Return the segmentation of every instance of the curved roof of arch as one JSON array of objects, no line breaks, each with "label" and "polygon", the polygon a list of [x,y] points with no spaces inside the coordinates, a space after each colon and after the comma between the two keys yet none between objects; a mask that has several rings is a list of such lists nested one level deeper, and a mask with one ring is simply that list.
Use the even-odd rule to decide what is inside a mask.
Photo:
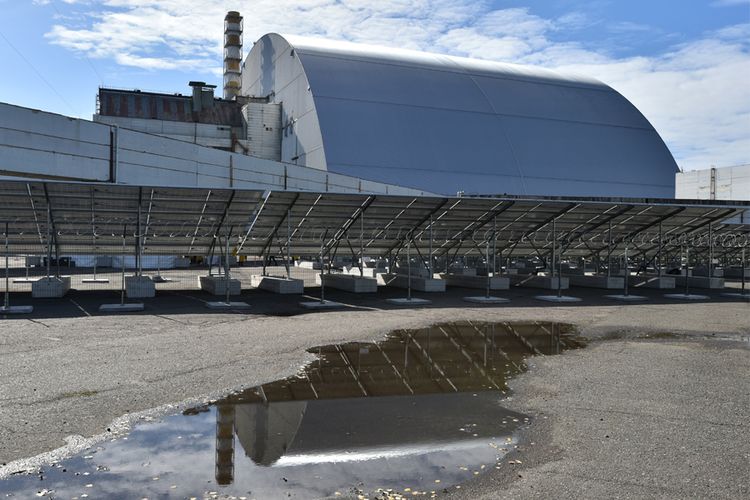
[{"label": "curved roof of arch", "polygon": [[259,44],[291,47],[302,64],[313,98],[329,171],[446,194],[458,192],[490,194],[602,196],[673,197],[676,163],[661,138],[645,117],[623,96],[603,83],[589,77],[566,75],[546,69],[403,50],[272,34],[261,38]]}]

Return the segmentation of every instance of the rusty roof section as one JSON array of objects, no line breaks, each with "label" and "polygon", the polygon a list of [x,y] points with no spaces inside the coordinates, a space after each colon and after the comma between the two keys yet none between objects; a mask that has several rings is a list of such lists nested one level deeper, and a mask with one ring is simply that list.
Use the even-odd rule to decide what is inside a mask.
[{"label": "rusty roof section", "polygon": [[134,118],[223,125],[235,127],[242,127],[241,102],[231,101],[215,98],[211,107],[205,107],[197,112],[193,111],[191,95],[154,93],[135,90],[125,90],[105,88],[99,88],[99,115],[108,116]]}]

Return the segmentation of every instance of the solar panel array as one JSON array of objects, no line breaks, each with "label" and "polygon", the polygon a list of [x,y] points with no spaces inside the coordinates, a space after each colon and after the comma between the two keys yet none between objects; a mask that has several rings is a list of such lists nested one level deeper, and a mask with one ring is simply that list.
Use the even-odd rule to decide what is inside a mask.
[{"label": "solar panel array", "polygon": [[494,252],[518,255],[543,254],[554,248],[570,256],[586,256],[621,250],[628,244],[633,251],[650,254],[660,249],[685,245],[706,248],[711,240],[715,246],[730,249],[750,246],[750,202],[663,200],[578,199],[503,197],[417,197],[228,189],[165,188],[91,183],[1,181],[0,190],[0,225],[7,223],[10,251],[42,255],[50,250],[65,254],[122,254],[123,241],[128,254],[140,245],[144,254],[183,255],[207,255],[229,240],[232,253],[239,255],[283,254],[288,244],[292,255],[308,256],[346,254],[376,257],[396,254],[407,245],[424,255],[447,256],[482,255],[489,244]]}]

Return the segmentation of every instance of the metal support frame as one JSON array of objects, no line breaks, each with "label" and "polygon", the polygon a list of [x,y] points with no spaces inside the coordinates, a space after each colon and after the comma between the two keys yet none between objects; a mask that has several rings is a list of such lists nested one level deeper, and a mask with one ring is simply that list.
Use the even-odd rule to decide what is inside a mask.
[{"label": "metal support frame", "polygon": [[256,209],[254,214],[253,219],[248,226],[244,236],[241,240],[238,246],[237,251],[238,255],[242,250],[247,240],[252,232],[266,205],[272,194],[272,191],[267,191],[264,195],[263,199],[259,203]]},{"label": "metal support frame", "polygon": [[[497,204],[489,211],[489,215],[480,221],[474,221],[461,230],[449,240],[452,244],[445,243],[438,248],[437,251],[443,249],[442,256],[447,256],[450,251],[457,246],[462,245],[467,236],[473,232],[480,230],[491,222],[496,221],[497,216],[508,210],[515,205],[515,201],[504,201]],[[471,227],[475,225],[476,223],[476,227]]]},{"label": "metal support frame", "polygon": [[377,196],[371,195],[366,198],[364,202],[359,206],[337,230],[333,237],[325,246],[325,253],[330,254],[332,250],[336,247],[335,253],[340,242],[345,237],[347,237],[350,229],[359,219],[363,217],[365,211],[375,200]]},{"label": "metal support frame", "polygon": [[291,207],[287,212],[287,231],[286,254],[286,267],[287,279],[291,279],[291,217]]},{"label": "metal support frame", "polygon": [[43,183],[43,189],[47,206],[47,237],[48,255],[47,278],[50,278],[50,265],[51,257],[50,234],[50,227],[52,232],[52,238],[54,242],[55,249],[56,269],[56,277],[60,278],[60,250],[56,227],[52,209],[51,199],[48,190],[47,183]]},{"label": "metal support frame", "polygon": [[230,225],[226,235],[225,254],[225,271],[224,275],[225,279],[226,304],[229,305],[230,303],[230,269],[229,254],[230,240],[233,228]]},{"label": "metal support frame", "polygon": [[269,236],[264,243],[259,255],[263,255],[269,250],[273,243],[273,241],[276,237],[278,231],[287,219],[287,218],[291,213],[291,211],[300,197],[300,193],[296,193],[291,202],[287,206],[285,210],[285,214],[277,223],[273,228]]},{"label": "metal support frame", "polygon": [[[721,214],[710,218],[697,225],[693,226],[679,234],[679,237],[684,237],[686,238],[693,235],[708,225],[724,220],[734,213],[733,209],[721,211]],[[635,258],[646,255],[655,248],[659,249],[659,245],[653,245],[637,253],[634,257]],[[667,216],[661,217],[658,221],[659,225],[670,217],[684,210],[684,207],[673,212]],[[656,224],[654,223],[645,228],[634,233],[633,237],[639,233],[642,232]],[[679,230],[681,228],[676,227],[666,233],[667,234],[672,233]]]},{"label": "metal support frame", "polygon": [[188,249],[188,254],[192,253],[193,247],[198,236],[198,233],[207,209],[209,201],[212,195],[212,190],[208,190],[206,197],[204,201],[202,210],[195,227],[189,248]]},{"label": "metal support frame", "polygon": [[5,225],[4,237],[5,241],[5,283],[4,306],[4,310],[10,310],[10,304],[9,277],[9,224],[6,220]]},{"label": "metal support frame", "polygon": [[[435,207],[416,224],[409,229],[406,234],[413,236],[414,232],[418,230],[421,226],[429,220],[438,212],[446,206],[451,201],[448,199],[442,199],[440,203]],[[369,247],[372,243],[376,239],[396,221],[411,205],[417,201],[416,197],[412,202],[382,229],[374,238],[370,240],[366,246]],[[391,254],[394,250],[398,252],[403,247],[406,240],[406,236],[400,238],[383,253],[383,255]],[[448,209],[448,211],[454,208],[460,203],[460,200]],[[421,237],[422,232],[418,233]]]},{"label": "metal support frame", "polygon": [[141,246],[142,238],[141,229],[142,207],[142,188],[139,188],[138,193],[137,218],[134,243],[135,257],[135,275],[139,277],[142,275],[142,263],[141,259],[142,253],[142,244]]},{"label": "metal support frame", "polygon": [[[226,203],[222,214],[216,227],[214,231],[214,235],[220,234],[224,224],[226,220],[233,201],[236,194],[236,190],[232,190]],[[214,238],[209,249],[209,253],[213,254],[213,247],[216,243],[216,238]]]},{"label": "metal support frame", "polygon": [[125,301],[125,260],[127,225],[123,225],[122,242],[122,250],[121,273],[121,290],[120,305],[123,306]]}]

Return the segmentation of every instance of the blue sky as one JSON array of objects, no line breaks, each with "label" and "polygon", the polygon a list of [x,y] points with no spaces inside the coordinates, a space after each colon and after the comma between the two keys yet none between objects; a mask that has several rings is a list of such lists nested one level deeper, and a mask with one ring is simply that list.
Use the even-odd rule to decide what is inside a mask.
[{"label": "blue sky", "polygon": [[4,77],[0,78],[0,101],[87,118],[95,111],[95,97],[98,85],[186,93],[189,79],[220,83],[222,22],[226,10],[240,10],[245,16],[245,48],[267,31],[340,39],[541,66],[595,76],[624,94],[647,116],[662,135],[682,168],[689,169],[750,163],[750,0],[549,0],[536,2],[455,0],[245,0],[203,2],[179,0],[0,0],[0,57]]}]

